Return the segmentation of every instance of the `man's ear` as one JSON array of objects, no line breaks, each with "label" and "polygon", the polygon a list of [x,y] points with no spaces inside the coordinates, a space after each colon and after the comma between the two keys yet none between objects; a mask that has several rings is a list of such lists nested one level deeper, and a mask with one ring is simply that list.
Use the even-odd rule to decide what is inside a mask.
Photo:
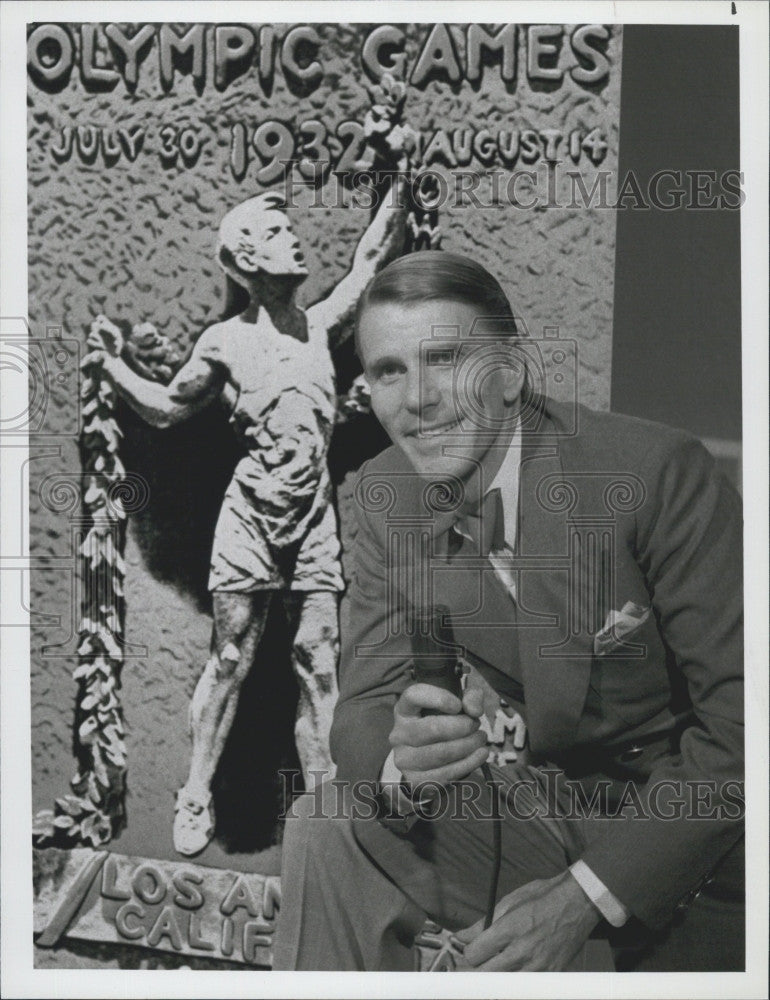
[{"label": "man's ear", "polygon": [[513,404],[518,400],[522,392],[526,375],[524,364],[520,358],[513,354],[503,373],[503,393],[504,399],[507,404]]},{"label": "man's ear", "polygon": [[259,269],[259,261],[257,251],[253,248],[242,248],[234,251],[233,258],[235,263],[239,270],[247,274],[255,274]]}]

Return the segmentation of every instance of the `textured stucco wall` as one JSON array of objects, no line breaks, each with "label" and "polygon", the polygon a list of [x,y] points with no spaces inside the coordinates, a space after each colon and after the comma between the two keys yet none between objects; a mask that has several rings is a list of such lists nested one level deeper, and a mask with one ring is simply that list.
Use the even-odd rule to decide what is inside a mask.
[{"label": "textured stucco wall", "polygon": [[[171,93],[162,94],[154,52],[141,64],[137,88],[130,94],[121,80],[110,93],[87,93],[77,71],[56,94],[29,86],[29,317],[35,337],[51,324],[83,346],[88,323],[100,311],[117,321],[151,321],[185,354],[204,328],[222,315],[226,284],[212,257],[217,223],[228,208],[262,189],[255,179],[256,163],[238,181],[227,164],[231,124],[243,120],[250,129],[270,117],[296,123],[318,117],[331,128],[347,118],[361,121],[370,104],[358,57],[368,26],[318,26],[325,75],[320,87],[305,97],[291,92],[279,68],[270,97],[264,96],[255,73],[245,74],[220,93],[209,80],[199,94],[189,76],[178,76]],[[234,453],[227,426],[215,407],[179,430],[155,433],[121,410],[125,463],[150,482],[150,505],[130,524],[127,546],[127,640],[138,645],[124,667],[122,699],[129,728],[128,827],[115,847],[127,853],[173,857],[170,832],[174,792],[185,776],[188,757],[186,714],[194,683],[207,655],[210,626],[205,584],[210,532]],[[550,326],[578,342],[580,399],[603,408],[609,403],[615,212],[545,207],[527,212],[498,202],[483,210],[448,204],[440,213],[444,248],[472,254],[498,276],[534,337]],[[615,28],[606,47],[611,71],[602,87],[580,87],[566,74],[562,85],[531,85],[526,78],[525,34],[520,30],[518,82],[508,89],[495,66],[486,68],[481,86],[434,80],[423,90],[409,87],[405,118],[429,139],[436,128],[515,129],[603,130],[609,149],[600,169],[614,171],[617,164],[621,42]],[[277,870],[272,829],[258,829],[263,803],[275,798],[275,766],[293,762],[292,753],[274,734],[290,725],[293,692],[277,620],[275,644],[263,649],[222,771],[223,835],[200,860],[233,868],[258,864],[264,872]],[[34,807],[43,808],[66,789],[73,770],[72,743],[74,643],[66,637],[77,624],[72,564],[32,573],[32,611],[61,617],[61,628],[42,618],[33,635],[32,687]],[[65,433],[75,414],[75,375],[52,384],[42,448],[33,451],[30,466],[30,549],[39,556],[69,557],[77,506],[40,500],[39,485],[51,473],[78,474],[80,466],[75,438]],[[320,298],[344,275],[370,213],[353,208],[306,208],[291,212],[311,270],[301,296],[305,304]],[[77,154],[59,163],[52,153],[64,126],[146,127],[144,145],[135,161],[83,163]],[[350,472],[382,444],[370,422],[340,430],[346,441],[332,453],[344,535],[347,540]],[[196,164],[164,166],[158,154],[163,125],[192,126],[206,139]],[[406,56],[412,66],[428,26],[409,27]],[[590,191],[597,169],[583,154],[578,168]],[[483,179],[477,195],[486,203],[491,181]],[[56,656],[41,653],[42,644],[62,644]],[[299,205],[310,206],[313,193],[300,191]],[[102,38],[97,59],[110,65]],[[453,26],[460,54],[465,32]],[[568,61],[567,33],[561,59]],[[543,160],[528,169],[544,171]]]}]

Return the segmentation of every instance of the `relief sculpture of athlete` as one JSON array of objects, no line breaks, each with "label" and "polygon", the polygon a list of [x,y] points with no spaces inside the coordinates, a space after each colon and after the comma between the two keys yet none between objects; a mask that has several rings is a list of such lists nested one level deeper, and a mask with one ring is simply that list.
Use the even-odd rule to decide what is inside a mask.
[{"label": "relief sculpture of athlete", "polygon": [[279,196],[270,192],[251,198],[229,211],[220,224],[217,255],[221,269],[249,292],[250,303],[242,314],[207,328],[195,344],[191,356],[168,386],[140,377],[121,359],[122,341],[119,329],[100,316],[92,326],[88,344],[117,391],[142,418],[162,429],[187,418],[222,394],[234,402],[230,421],[245,451],[227,489],[215,531],[209,580],[214,620],[211,654],[195,689],[190,709],[192,752],[188,779],[177,794],[174,833],[175,851],[188,856],[201,852],[213,837],[215,826],[210,785],[233,720],[241,687],[259,644],[273,593],[281,592],[293,638],[292,662],[300,687],[295,739],[307,786],[313,786],[312,770],[333,774],[327,739],[337,694],[338,596],[343,586],[327,456],[336,408],[335,375],[330,351],[346,333],[362,292],[377,269],[398,252],[403,227],[396,197],[385,197],[356,248],[350,272],[326,298],[304,311],[294,299],[309,270]]}]

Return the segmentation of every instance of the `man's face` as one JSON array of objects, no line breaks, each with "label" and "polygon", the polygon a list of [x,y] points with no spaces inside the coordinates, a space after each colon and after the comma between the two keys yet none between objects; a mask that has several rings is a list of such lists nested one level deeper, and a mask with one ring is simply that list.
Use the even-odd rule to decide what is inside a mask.
[{"label": "man's face", "polygon": [[523,381],[523,369],[517,365],[505,343],[483,335],[482,313],[471,305],[449,301],[431,301],[414,305],[378,304],[366,308],[359,321],[358,338],[365,374],[370,386],[373,410],[394,443],[400,447],[420,475],[454,475],[467,482],[480,463],[487,465],[491,446],[501,436],[512,433],[517,404]]},{"label": "man's face", "polygon": [[249,273],[255,273],[259,270],[274,276],[292,275],[303,278],[308,272],[302,251],[292,229],[288,218],[282,211],[272,210],[261,210],[248,227],[252,235],[248,249],[240,249],[235,252],[234,256],[240,270]]}]

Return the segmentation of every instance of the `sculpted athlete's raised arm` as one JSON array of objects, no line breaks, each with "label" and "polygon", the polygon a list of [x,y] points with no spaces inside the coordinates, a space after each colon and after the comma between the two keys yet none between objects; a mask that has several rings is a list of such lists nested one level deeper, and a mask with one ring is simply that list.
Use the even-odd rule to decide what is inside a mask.
[{"label": "sculpted athlete's raised arm", "polygon": [[398,176],[389,190],[383,197],[377,212],[358,243],[349,272],[325,299],[321,300],[307,310],[309,320],[315,326],[321,326],[327,331],[330,347],[334,348],[344,339],[343,334],[350,332],[350,323],[364,290],[377,271],[400,252],[404,237],[403,177]]}]

